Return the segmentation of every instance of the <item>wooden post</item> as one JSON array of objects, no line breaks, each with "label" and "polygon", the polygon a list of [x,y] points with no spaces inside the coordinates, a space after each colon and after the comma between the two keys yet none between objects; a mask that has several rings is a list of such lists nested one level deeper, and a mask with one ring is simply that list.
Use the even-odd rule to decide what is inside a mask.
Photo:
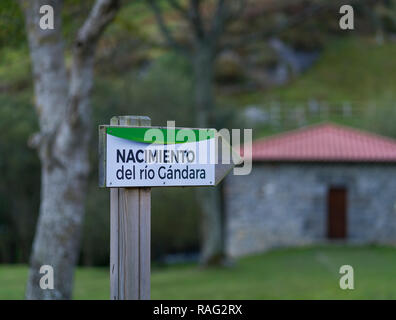
[{"label": "wooden post", "polygon": [[[150,299],[150,252],[151,188],[112,188],[110,191],[110,223],[111,227],[110,238],[110,294],[112,300],[146,300]],[[151,126],[151,120],[147,117],[129,116],[112,117],[110,125],[137,126]]]},{"label": "wooden post", "polygon": [[[208,141],[208,149],[210,146],[210,154],[215,154],[217,140],[221,138],[222,153],[231,152],[233,163],[229,162],[223,163],[223,159],[218,163],[213,163],[210,168],[202,169],[200,163],[191,165],[208,174],[198,179],[191,178],[188,182],[181,179],[176,181],[168,177],[162,177],[158,174],[160,180],[152,180],[153,177],[148,177],[133,176],[133,180],[119,177],[119,158],[124,165],[128,164],[124,156],[118,156],[122,144],[131,151],[141,152],[140,137],[135,140],[126,134],[147,131],[135,128],[142,127],[151,128],[151,121],[149,117],[122,116],[111,118],[110,127],[103,125],[99,126],[99,186],[111,189],[110,220],[111,227],[110,246],[110,292],[112,300],[145,300],[150,299],[150,254],[151,186],[213,186],[218,184],[234,166],[242,162],[239,153],[235,153],[224,137],[213,129],[207,129],[212,131],[212,136]],[[140,163],[140,169],[153,165],[150,161]],[[165,152],[167,140],[156,145]],[[188,160],[177,164],[186,166],[184,170],[188,170]],[[131,168],[135,170],[136,163]],[[192,129],[197,133],[199,129]],[[176,130],[171,127],[172,133]],[[120,132],[126,133],[124,137]],[[110,186],[119,186],[115,188]]]}]

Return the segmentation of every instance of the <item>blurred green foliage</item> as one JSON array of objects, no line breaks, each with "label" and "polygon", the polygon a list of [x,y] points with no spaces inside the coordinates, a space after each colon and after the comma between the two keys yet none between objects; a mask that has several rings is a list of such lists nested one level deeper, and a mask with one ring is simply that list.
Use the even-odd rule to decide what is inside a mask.
[{"label": "blurred green foliage", "polygon": [[[240,61],[232,54],[217,66],[216,109],[217,128],[237,128],[243,126],[239,120],[242,107],[249,104],[262,104],[275,100],[294,108],[302,101],[313,99],[334,102],[349,101],[376,106],[349,121],[335,117],[331,119],[396,137],[395,125],[396,114],[392,106],[396,89],[392,71],[396,69],[395,60],[396,46],[393,40],[377,45],[372,34],[365,30],[375,30],[367,20],[358,20],[364,31],[358,34],[340,33],[336,19],[329,13],[325,17],[307,22],[300,28],[293,28],[280,35],[282,39],[300,49],[323,49],[323,53],[317,64],[304,74],[282,87],[268,90],[256,87],[250,91],[246,69],[262,72],[277,59],[263,40],[233,50],[241,56]],[[93,139],[90,151],[92,168],[89,182],[85,228],[80,262],[85,265],[107,265],[109,257],[109,191],[97,188],[97,125],[108,123],[113,115],[149,115],[153,125],[165,126],[167,120],[176,120],[176,126],[193,126],[193,87],[191,66],[185,58],[171,53],[157,44],[162,41],[151,13],[142,2],[123,1],[125,5],[98,45],[95,85],[92,101],[93,109]],[[0,262],[27,262],[33,237],[40,202],[40,165],[36,152],[27,146],[28,139],[38,128],[35,112],[29,56],[22,15],[14,0],[0,0]],[[194,188],[157,188],[152,192],[152,256],[159,260],[168,253],[197,251],[199,242],[199,213]],[[75,34],[87,15],[93,1],[65,0],[62,14],[68,66],[70,62],[70,47]],[[268,20],[267,15],[249,18],[234,25],[231,38],[270,27],[272,22],[286,17],[284,12],[277,12]],[[386,17],[386,28],[392,29],[393,14],[378,7],[378,17]],[[258,128],[255,137],[273,133],[265,128]],[[185,37],[186,29],[174,28],[178,36]],[[177,24],[177,15],[169,14],[172,22]],[[279,126],[278,131],[287,129]]]},{"label": "blurred green foliage", "polygon": [[[153,125],[166,125],[166,120],[176,120],[176,125],[189,126],[193,124],[191,69],[187,60],[172,54],[164,54],[162,50],[152,49],[140,44],[138,51],[135,41],[141,41],[143,27],[140,23],[142,19],[146,19],[148,12],[143,10],[142,4],[132,4],[142,9],[131,21],[129,4],[104,36],[98,54],[98,73],[92,100],[93,110],[93,136],[91,154],[91,173],[88,190],[87,208],[80,262],[87,265],[107,265],[109,257],[109,208],[108,191],[97,188],[97,125],[109,123],[111,116],[129,114],[151,116]],[[12,22],[7,30],[0,28],[0,41],[7,45],[0,49],[0,222],[0,262],[19,263],[28,261],[38,215],[40,196],[40,163],[35,150],[30,149],[27,144],[30,136],[39,129],[33,104],[34,98],[32,85],[29,55],[25,39],[22,15],[14,1],[6,1],[0,4],[0,17],[11,16],[21,22],[20,27]],[[152,221],[153,236],[152,241],[153,257],[157,259],[168,253],[183,251],[198,251],[199,235],[198,212],[193,189],[167,189],[153,190]],[[70,48],[73,37],[89,10],[93,1],[87,1],[81,6],[81,1],[65,0],[63,18],[64,32],[67,48]],[[102,53],[116,45],[116,57],[109,57]],[[16,31],[20,32],[14,46],[9,45]],[[70,61],[70,53],[68,49],[67,60]],[[1,18],[0,23],[9,23]]]},{"label": "blurred green foliage", "polygon": [[34,226],[37,218],[40,195],[40,164],[36,152],[27,146],[27,142],[30,135],[37,130],[37,122],[30,99],[32,94],[31,89],[17,95],[12,95],[0,93],[0,209],[0,261],[17,262],[24,262],[28,259],[34,232]]},{"label": "blurred green foliage", "polygon": [[[151,117],[153,125],[165,126],[167,120],[175,120],[178,126],[191,126],[193,122],[192,113],[192,89],[190,71],[190,67],[187,62],[180,57],[169,54],[165,54],[154,62],[148,65],[141,72],[131,71],[116,75],[108,74],[96,77],[96,84],[93,96],[94,140],[91,152],[92,168],[88,198],[82,254],[82,262],[87,265],[104,265],[108,263],[109,249],[109,190],[99,190],[97,186],[97,125],[109,123],[111,117],[115,115],[147,115]],[[166,254],[175,252],[198,251],[199,235],[199,213],[197,207],[194,190],[190,188],[154,188],[152,192],[152,255],[154,259],[160,259]]]},{"label": "blurred green foliage", "polygon": [[14,47],[18,47],[23,45],[23,40],[25,36],[24,25],[23,17],[18,5],[17,1],[13,0],[1,0],[0,3],[0,48],[5,46]]}]

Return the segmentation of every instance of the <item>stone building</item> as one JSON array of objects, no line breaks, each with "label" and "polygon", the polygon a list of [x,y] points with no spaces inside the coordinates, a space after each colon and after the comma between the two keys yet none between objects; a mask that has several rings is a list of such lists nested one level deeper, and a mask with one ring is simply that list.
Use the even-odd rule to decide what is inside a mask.
[{"label": "stone building", "polygon": [[275,247],[301,245],[333,241],[351,243],[396,244],[396,140],[346,127],[330,124],[322,124],[304,128],[255,141],[252,148],[253,168],[251,174],[246,176],[229,176],[226,181],[225,192],[226,220],[226,250],[231,257],[260,252]]}]

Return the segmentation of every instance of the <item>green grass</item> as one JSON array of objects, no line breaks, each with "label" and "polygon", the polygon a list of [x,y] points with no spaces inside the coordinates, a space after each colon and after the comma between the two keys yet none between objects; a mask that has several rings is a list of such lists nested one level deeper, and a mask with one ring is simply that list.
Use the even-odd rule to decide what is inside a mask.
[{"label": "green grass", "polygon": [[[176,266],[152,270],[152,299],[159,299],[396,299],[396,248],[368,246],[362,247],[329,246],[276,250],[268,253],[241,259],[232,268],[204,270],[192,265]],[[109,276],[107,268],[79,268],[76,274],[74,295],[76,299],[109,299]],[[0,266],[0,299],[23,299],[24,288],[27,275],[27,266]],[[340,290],[339,285],[339,267],[345,264],[353,265],[355,276],[355,290]]]}]

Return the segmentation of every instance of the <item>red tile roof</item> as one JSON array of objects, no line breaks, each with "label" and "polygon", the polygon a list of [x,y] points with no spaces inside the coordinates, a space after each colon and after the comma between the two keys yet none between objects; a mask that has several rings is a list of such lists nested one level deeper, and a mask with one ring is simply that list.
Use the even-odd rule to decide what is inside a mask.
[{"label": "red tile roof", "polygon": [[252,147],[252,157],[253,161],[314,161],[337,162],[396,162],[396,140],[352,128],[331,124],[320,124],[280,134],[255,141]]}]

